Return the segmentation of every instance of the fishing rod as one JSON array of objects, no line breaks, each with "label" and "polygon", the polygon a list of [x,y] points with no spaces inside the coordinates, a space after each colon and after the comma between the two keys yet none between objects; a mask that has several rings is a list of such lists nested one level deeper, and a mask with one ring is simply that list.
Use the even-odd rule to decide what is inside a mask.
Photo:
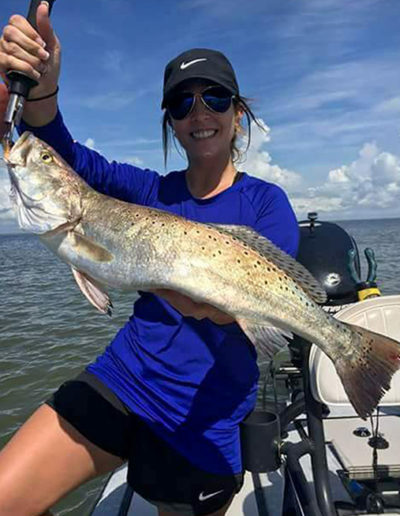
[{"label": "fishing rod", "polygon": [[[22,72],[10,70],[6,75],[9,80],[8,88],[9,92],[9,99],[4,119],[7,128],[3,138],[4,145],[10,148],[13,146],[13,137],[14,129],[20,123],[25,102],[30,90],[38,84],[38,82]],[[42,0],[31,0],[27,17],[27,19],[34,29],[37,30],[36,15],[37,9]],[[49,14],[55,0],[47,0],[49,7]]]}]

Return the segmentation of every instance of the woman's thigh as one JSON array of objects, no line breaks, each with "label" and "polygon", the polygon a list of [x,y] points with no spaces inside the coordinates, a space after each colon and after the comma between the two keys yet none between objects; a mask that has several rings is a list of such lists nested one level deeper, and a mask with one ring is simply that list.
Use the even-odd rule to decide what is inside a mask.
[{"label": "woman's thigh", "polygon": [[64,419],[56,413],[54,409],[47,405],[42,405],[27,421],[13,437],[0,453],[0,516],[18,516],[39,515],[70,491],[86,481],[114,469],[123,463],[122,459],[105,451],[93,444]]}]

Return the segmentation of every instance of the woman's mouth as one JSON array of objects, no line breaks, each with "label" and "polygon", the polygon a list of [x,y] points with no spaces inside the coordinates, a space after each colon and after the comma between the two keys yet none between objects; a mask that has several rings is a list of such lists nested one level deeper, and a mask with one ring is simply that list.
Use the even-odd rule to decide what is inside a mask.
[{"label": "woman's mouth", "polygon": [[211,138],[219,131],[212,129],[203,130],[205,129],[201,130],[194,131],[190,133],[193,138],[198,140],[200,139],[204,139]]}]

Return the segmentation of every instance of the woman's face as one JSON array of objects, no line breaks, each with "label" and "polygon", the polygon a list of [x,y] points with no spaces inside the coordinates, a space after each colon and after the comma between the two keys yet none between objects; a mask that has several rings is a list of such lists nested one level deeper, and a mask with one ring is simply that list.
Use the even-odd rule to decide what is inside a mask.
[{"label": "woman's face", "polygon": [[[194,160],[216,158],[230,155],[231,142],[235,133],[235,125],[242,115],[235,113],[233,102],[225,113],[217,113],[212,111],[206,107],[199,97],[196,97],[192,111],[182,120],[176,120],[171,118],[172,127],[178,140],[187,153],[189,160]],[[198,79],[187,83],[179,89],[186,92],[200,93],[214,84],[207,81]]]}]

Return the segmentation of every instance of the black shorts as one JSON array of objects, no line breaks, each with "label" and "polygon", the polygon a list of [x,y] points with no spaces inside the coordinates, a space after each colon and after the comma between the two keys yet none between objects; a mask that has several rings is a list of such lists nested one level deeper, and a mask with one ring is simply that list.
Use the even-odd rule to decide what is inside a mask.
[{"label": "black shorts", "polygon": [[63,384],[46,403],[50,406],[91,442],[106,451],[128,461],[128,483],[137,493],[150,502],[167,511],[176,512],[189,516],[198,516],[210,514],[222,508],[241,487],[243,483],[243,475],[220,475],[207,472],[196,467],[152,431],[143,420],[133,413],[116,397],[114,393],[94,375],[85,371],[77,377]]}]

